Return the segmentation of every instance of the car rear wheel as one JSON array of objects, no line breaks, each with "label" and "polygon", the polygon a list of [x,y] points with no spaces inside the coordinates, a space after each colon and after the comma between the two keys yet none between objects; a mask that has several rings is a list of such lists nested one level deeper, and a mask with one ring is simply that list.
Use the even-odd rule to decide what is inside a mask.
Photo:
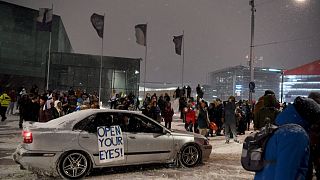
[{"label": "car rear wheel", "polygon": [[61,159],[59,163],[59,174],[63,177],[69,179],[79,179],[87,175],[89,171],[91,168],[91,162],[87,156],[84,153],[80,152],[72,152],[68,153],[64,156]]},{"label": "car rear wheel", "polygon": [[197,165],[201,160],[201,154],[199,148],[194,145],[188,145],[184,147],[181,152],[180,159],[181,164],[186,167],[193,167]]}]

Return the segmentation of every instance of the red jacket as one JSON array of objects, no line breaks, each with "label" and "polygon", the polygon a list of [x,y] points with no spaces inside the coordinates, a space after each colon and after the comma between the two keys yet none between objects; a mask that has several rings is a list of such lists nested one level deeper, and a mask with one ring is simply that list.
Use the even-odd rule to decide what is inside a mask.
[{"label": "red jacket", "polygon": [[189,123],[195,124],[196,120],[196,112],[191,108],[189,108],[186,114],[186,121],[189,125]]}]

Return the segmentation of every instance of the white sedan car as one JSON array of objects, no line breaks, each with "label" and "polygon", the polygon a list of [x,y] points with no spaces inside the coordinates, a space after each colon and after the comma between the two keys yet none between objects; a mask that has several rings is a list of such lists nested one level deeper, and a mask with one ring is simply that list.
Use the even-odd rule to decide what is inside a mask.
[{"label": "white sedan car", "polygon": [[57,119],[44,123],[30,123],[25,125],[22,133],[23,141],[17,148],[13,156],[14,160],[23,168],[38,172],[42,172],[49,175],[58,176],[69,179],[78,179],[88,175],[92,168],[96,168],[155,163],[178,163],[183,166],[188,167],[192,167],[209,158],[212,148],[207,139],[200,135],[195,134],[170,131],[157,122],[137,112],[116,110],[98,110],[90,109],[72,113]]}]

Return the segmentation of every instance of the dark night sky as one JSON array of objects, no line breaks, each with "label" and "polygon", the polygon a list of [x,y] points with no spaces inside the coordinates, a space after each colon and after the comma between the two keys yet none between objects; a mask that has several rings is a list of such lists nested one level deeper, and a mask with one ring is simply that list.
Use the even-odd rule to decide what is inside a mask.
[{"label": "dark night sky", "polygon": [[[140,58],[144,58],[145,48],[135,43],[134,28],[135,24],[148,22],[148,48],[147,71],[147,81],[159,82],[180,83],[182,58],[175,54],[172,39],[172,35],[179,35],[185,30],[185,82],[194,84],[206,82],[207,73],[214,70],[246,63],[246,57],[249,51],[250,35],[250,12],[249,0],[120,0],[12,0],[5,0],[12,3],[36,9],[43,7],[50,7],[54,4],[54,13],[61,16],[73,48],[77,53],[100,54],[101,50],[101,42],[89,20],[92,13],[106,13],[104,47],[104,55]],[[274,42],[278,43],[255,47],[255,56],[262,61],[258,61],[257,65],[278,68],[291,68],[320,59],[320,0],[314,0],[284,0],[256,0],[257,6],[255,40],[256,45]],[[142,62],[141,67],[142,82],[144,67]]]}]

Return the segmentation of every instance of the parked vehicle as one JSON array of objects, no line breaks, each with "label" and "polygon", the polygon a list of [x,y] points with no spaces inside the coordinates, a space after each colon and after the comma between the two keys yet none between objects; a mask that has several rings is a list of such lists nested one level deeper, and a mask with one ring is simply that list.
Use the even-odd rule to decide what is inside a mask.
[{"label": "parked vehicle", "polygon": [[89,109],[72,113],[46,123],[29,123],[24,126],[22,135],[23,141],[17,148],[12,158],[23,168],[55,176],[59,176],[70,179],[77,179],[88,175],[93,168],[97,168],[130,165],[156,163],[170,163],[179,162],[182,166],[189,167],[193,167],[209,158],[212,148],[207,139],[201,135],[171,131],[166,128],[157,122],[137,112],[131,111],[98,109]]}]

